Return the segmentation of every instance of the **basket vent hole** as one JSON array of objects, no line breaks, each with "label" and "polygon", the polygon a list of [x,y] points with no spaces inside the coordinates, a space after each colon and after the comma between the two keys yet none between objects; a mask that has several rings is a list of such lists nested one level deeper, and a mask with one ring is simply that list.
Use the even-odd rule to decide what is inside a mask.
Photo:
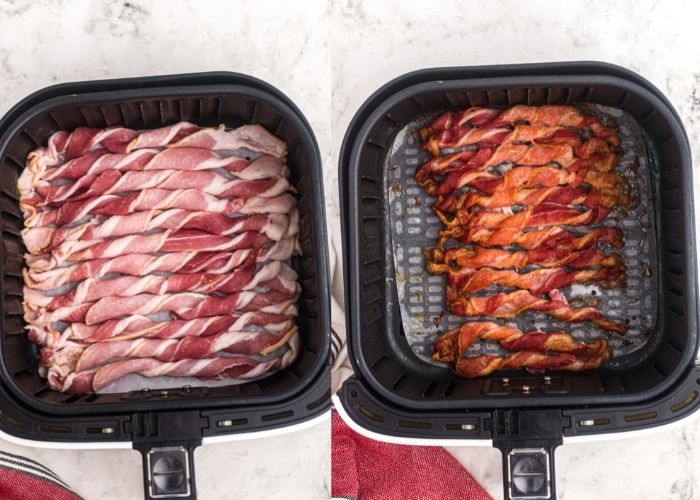
[{"label": "basket vent hole", "polygon": [[[694,391],[688,395],[685,399],[679,402],[672,405],[670,409],[674,412],[680,411],[690,405],[698,396],[698,391]],[[698,379],[698,383],[700,384],[700,379]]]},{"label": "basket vent hole", "polygon": [[281,412],[265,415],[260,418],[264,421],[267,421],[276,420],[293,416],[294,412],[292,410],[288,410],[288,411]]},{"label": "basket vent hole", "polygon": [[366,417],[377,422],[381,423],[385,420],[383,416],[377,414],[358,403],[355,408],[362,414]]},{"label": "basket vent hole", "polygon": [[107,426],[103,427],[88,427],[84,429],[87,434],[96,434],[111,435],[116,433],[117,429],[113,426]]},{"label": "basket vent hole", "polygon": [[72,433],[73,431],[72,427],[66,426],[47,425],[43,425],[39,427],[40,432],[55,433]]},{"label": "basket vent hole", "polygon": [[0,412],[0,418],[1,418],[12,425],[16,427],[22,428],[26,428],[27,426],[28,425],[24,422],[14,418],[1,411]]},{"label": "basket vent hole", "polygon": [[427,422],[419,422],[413,421],[399,420],[398,425],[400,427],[418,429],[431,429],[432,425]]},{"label": "basket vent hole", "polygon": [[320,406],[329,399],[331,395],[331,391],[329,389],[325,394],[318,399],[307,405],[306,408],[308,410],[313,410],[318,407]]},{"label": "basket vent hole", "polygon": [[649,411],[651,412],[646,412],[637,414],[629,415],[625,415],[624,418],[625,422],[633,422],[647,420],[655,418],[659,415],[654,411]]}]

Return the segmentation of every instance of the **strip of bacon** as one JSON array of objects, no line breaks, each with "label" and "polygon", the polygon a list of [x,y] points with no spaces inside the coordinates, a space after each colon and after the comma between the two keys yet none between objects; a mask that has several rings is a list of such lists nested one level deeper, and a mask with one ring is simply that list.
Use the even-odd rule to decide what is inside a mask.
[{"label": "strip of bacon", "polygon": [[469,210],[473,207],[490,208],[503,208],[515,205],[528,206],[535,206],[547,203],[569,206],[576,206],[612,208],[619,205],[627,205],[629,201],[629,194],[623,191],[587,189],[581,187],[563,186],[542,188],[527,188],[515,187],[498,191],[493,194],[483,195],[473,192],[465,193],[456,200],[453,206],[448,207],[447,212],[454,212],[461,209]]},{"label": "strip of bacon", "polygon": [[[595,244],[606,244],[616,248],[622,248],[623,244],[622,231],[618,228],[606,227],[596,228],[582,234],[577,234],[558,226],[549,226],[542,229],[526,230],[515,228],[508,228],[492,230],[486,230],[482,228],[477,228],[463,233],[458,240],[465,244],[477,244],[487,247],[516,245],[527,250],[556,247],[561,250],[574,251],[588,248]],[[441,247],[446,243],[447,238],[442,238],[438,241]]]},{"label": "strip of bacon", "polygon": [[[447,277],[447,284],[463,294],[475,293],[493,286],[502,286],[528,290],[535,295],[546,293],[552,290],[569,286],[575,283],[601,283],[608,287],[613,286],[621,281],[625,273],[625,267],[621,266],[591,270],[578,270],[573,272],[560,268],[538,269],[522,274],[513,270],[482,268],[475,270],[468,268],[454,269],[447,265],[441,265]],[[438,265],[430,266],[431,271],[435,271]]]},{"label": "strip of bacon", "polygon": [[126,215],[137,211],[162,210],[177,208],[190,211],[219,212],[226,215],[262,213],[289,213],[295,203],[294,195],[285,193],[269,198],[263,198],[256,195],[243,199],[221,199],[195,189],[172,190],[152,188],[131,193],[124,196],[112,195],[101,195],[83,200],[67,202],[55,209],[44,207],[38,210],[33,207],[25,212],[25,227],[42,227],[50,225],[62,226],[74,223],[88,216],[97,214],[104,215]]},{"label": "strip of bacon", "polygon": [[184,377],[249,379],[256,378],[270,372],[286,368],[295,359],[300,343],[298,334],[289,339],[290,348],[281,356],[268,361],[261,361],[245,356],[231,356],[200,359],[186,359],[174,362],[165,362],[152,358],[137,358],[117,361],[93,370],[76,372],[54,365],[48,372],[49,385],[56,390],[76,394],[82,394],[100,391],[115,381],[129,374],[139,374],[146,377],[171,376]]},{"label": "strip of bacon", "polygon": [[213,358],[218,352],[251,355],[255,354],[266,355],[285,345],[293,335],[297,334],[298,328],[292,324],[284,331],[277,333],[254,331],[237,331],[231,330],[208,336],[185,337],[180,339],[163,339],[143,338],[121,341],[102,342],[89,344],[70,343],[59,350],[44,347],[41,351],[42,366],[50,367],[55,364],[60,365],[64,369],[80,372],[93,369],[123,358],[153,358],[162,361],[171,362],[187,359],[196,359]]},{"label": "strip of bacon", "polygon": [[161,252],[212,252],[216,251],[227,252],[248,248],[259,248],[271,243],[267,237],[255,231],[244,232],[233,237],[217,235],[212,235],[204,231],[192,230],[166,230],[155,234],[125,236],[107,240],[86,240],[66,241],[52,250],[51,254],[31,255],[25,255],[26,263],[31,269],[39,271],[47,271],[55,268],[66,262],[77,262],[95,259],[113,258],[131,253],[143,254]]},{"label": "strip of bacon", "polygon": [[143,276],[155,272],[190,273],[205,272],[213,274],[229,273],[237,267],[256,262],[260,263],[272,260],[285,260],[301,252],[295,237],[289,237],[276,242],[272,246],[261,249],[249,248],[228,252],[213,251],[209,252],[185,251],[157,255],[130,253],[113,258],[102,258],[84,261],[73,265],[54,268],[43,272],[31,268],[23,270],[26,286],[40,290],[50,290],[60,287],[65,284],[83,280],[89,277],[101,278],[111,273],[119,273],[134,276]]},{"label": "strip of bacon", "polygon": [[489,230],[512,228],[516,229],[537,228],[566,225],[571,226],[587,226],[597,223],[606,217],[611,210],[600,206],[581,211],[576,208],[549,203],[544,203],[533,207],[529,207],[517,213],[511,213],[504,211],[494,211],[486,210],[471,212],[464,210],[459,210],[451,221],[447,221],[447,227],[444,231],[452,237],[457,238],[467,230],[475,228]]},{"label": "strip of bacon", "polygon": [[24,317],[26,322],[42,327],[60,321],[68,323],[83,322],[89,325],[101,323],[110,319],[123,317],[134,314],[146,315],[164,311],[173,313],[182,319],[194,319],[199,317],[223,315],[235,311],[244,312],[258,310],[282,315],[297,300],[299,293],[298,289],[293,292],[273,290],[263,293],[252,291],[241,291],[222,297],[210,296],[205,294],[186,292],[160,295],[148,294],[140,294],[127,297],[105,297],[94,303],[84,303],[77,306],[69,306],[50,311],[32,308],[30,304],[26,304]]},{"label": "strip of bacon", "polygon": [[598,368],[607,362],[612,356],[611,351],[605,351],[601,355],[586,359],[580,358],[568,353],[549,354],[527,351],[521,351],[504,357],[488,355],[473,356],[460,358],[452,367],[454,373],[462,377],[471,378],[485,376],[497,370],[514,369],[525,369],[531,372],[540,372],[548,370],[579,372]]},{"label": "strip of bacon", "polygon": [[598,356],[609,350],[607,342],[601,337],[588,344],[576,342],[568,333],[559,331],[551,332],[531,332],[525,333],[516,328],[509,327],[490,322],[468,322],[457,328],[450,330],[438,338],[434,344],[434,359],[444,362],[455,362],[462,358],[466,350],[473,346],[476,341],[480,339],[498,342],[503,347],[511,351],[527,351],[544,353],[550,351],[570,354],[577,357],[588,358]]},{"label": "strip of bacon", "polygon": [[555,247],[549,248],[542,248],[524,251],[511,251],[503,249],[478,247],[472,248],[454,247],[443,250],[439,248],[432,248],[424,251],[427,270],[433,274],[440,274],[447,273],[451,268],[468,269],[474,270],[483,267],[488,267],[496,269],[504,269],[508,268],[521,269],[529,265],[536,264],[541,267],[551,268],[568,267],[577,269],[595,266],[610,268],[623,267],[623,259],[616,253],[608,255],[594,247],[590,247],[579,251],[572,251]]},{"label": "strip of bacon", "polygon": [[556,126],[536,125],[518,125],[512,129],[506,126],[491,128],[453,128],[444,130],[431,135],[423,144],[425,149],[435,156],[439,156],[442,149],[454,149],[472,145],[489,146],[510,143],[523,143],[528,142],[536,144],[563,145],[578,146],[583,142],[581,135],[571,130]]},{"label": "strip of bacon", "polygon": [[250,330],[253,326],[255,331],[263,331],[277,333],[289,327],[297,315],[296,307],[292,306],[282,314],[276,314],[257,311],[197,318],[190,320],[170,319],[166,321],[154,321],[150,318],[142,315],[133,315],[118,319],[112,319],[96,325],[87,325],[83,323],[72,323],[60,332],[50,326],[42,328],[32,325],[28,328],[30,341],[57,350],[73,343],[88,343],[108,342],[134,339],[143,337],[161,339],[177,339],[189,336],[208,336],[231,330],[237,331]]},{"label": "strip of bacon", "polygon": [[[85,175],[72,183],[55,183],[40,181],[32,197],[22,197],[23,204],[36,206],[55,205],[68,200],[75,201],[93,197],[103,194],[114,194],[153,188],[172,190],[195,189],[222,198],[245,198],[256,195],[266,197],[276,196],[292,188],[286,178],[289,169],[275,158],[273,161],[264,161],[265,165],[256,165],[255,161],[239,172],[237,178],[231,179],[213,170],[199,170],[191,171],[178,169],[174,170],[127,171],[122,172],[117,169],[107,170],[98,174]],[[256,178],[269,173],[269,177]],[[253,177],[245,180],[241,177]]]},{"label": "strip of bacon", "polygon": [[605,127],[599,119],[593,116],[584,114],[573,106],[561,105],[547,105],[539,106],[517,105],[506,109],[486,108],[471,108],[441,115],[428,127],[419,131],[423,140],[427,140],[431,135],[444,130],[455,129],[460,130],[468,127],[493,128],[527,123],[534,125],[555,126],[577,128],[589,128],[594,136],[608,141],[615,146],[619,145],[619,136],[615,129]]},{"label": "strip of bacon", "polygon": [[292,293],[296,290],[298,275],[291,267],[279,261],[271,261],[256,271],[256,264],[237,268],[232,273],[220,274],[201,273],[161,275],[151,275],[139,277],[127,276],[119,276],[112,279],[88,278],[69,292],[61,295],[47,295],[39,291],[24,286],[24,301],[28,307],[43,308],[49,311],[96,301],[103,297],[126,297],[144,293],[159,295],[159,294],[185,292],[209,293],[218,292],[228,294],[245,290],[251,290],[261,287],[265,289]]},{"label": "strip of bacon", "polygon": [[295,208],[290,215],[282,214],[255,214],[245,217],[232,218],[220,213],[208,212],[192,212],[181,209],[169,209],[164,211],[152,210],[123,215],[109,216],[97,215],[88,222],[75,226],[65,226],[58,228],[44,226],[29,228],[22,231],[23,242],[31,254],[39,254],[50,251],[65,241],[88,240],[97,240],[148,232],[160,229],[180,230],[185,229],[194,229],[217,235],[231,235],[249,231],[257,231],[274,241],[278,241],[284,237],[296,235],[299,229],[298,212]]},{"label": "strip of bacon", "polygon": [[526,311],[540,311],[560,320],[575,323],[589,321],[604,329],[623,334],[629,328],[625,325],[609,320],[599,311],[592,307],[572,308],[562,293],[558,290],[549,291],[549,298],[538,297],[525,290],[520,290],[508,293],[501,293],[484,297],[469,297],[463,296],[453,289],[447,287],[447,300],[450,313],[461,316],[470,317],[478,317],[483,316],[497,318],[512,318]]}]

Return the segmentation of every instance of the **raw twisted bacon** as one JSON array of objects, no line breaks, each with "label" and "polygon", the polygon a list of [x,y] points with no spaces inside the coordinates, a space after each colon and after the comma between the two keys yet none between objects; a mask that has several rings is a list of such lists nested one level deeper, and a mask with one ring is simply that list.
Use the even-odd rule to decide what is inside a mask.
[{"label": "raw twisted bacon", "polygon": [[288,168],[278,160],[271,157],[264,157],[233,175],[225,176],[214,170],[199,170],[191,171],[179,169],[143,171],[139,170],[121,172],[115,168],[98,174],[85,175],[69,185],[63,182],[54,184],[42,180],[33,194],[22,198],[22,204],[37,206],[53,205],[68,200],[76,201],[102,194],[122,193],[150,188],[157,188],[171,190],[194,189],[223,198],[246,198],[252,196],[272,197],[293,189],[287,180]]},{"label": "raw twisted bacon", "polygon": [[495,128],[526,123],[533,125],[554,126],[576,128],[589,128],[594,137],[604,139],[616,146],[620,143],[618,134],[616,130],[604,126],[600,119],[583,113],[574,107],[565,105],[547,105],[539,106],[517,105],[506,109],[488,108],[470,108],[459,111],[445,113],[441,115],[428,126],[420,131],[421,138],[425,141],[429,139],[431,135],[447,130],[470,130],[466,127],[487,128]]},{"label": "raw twisted bacon", "polygon": [[[613,286],[623,278],[625,273],[625,267],[621,266],[591,270],[580,270],[573,272],[561,268],[543,269],[538,269],[522,274],[512,270],[494,269],[483,267],[476,270],[466,268],[454,269],[447,265],[443,265],[444,271],[447,276],[447,284],[464,294],[475,293],[493,286],[502,286],[527,290],[536,295],[542,294],[558,288],[563,288],[576,283],[603,283],[606,287]],[[437,266],[431,265],[431,273]]]},{"label": "raw twisted bacon", "polygon": [[286,368],[294,360],[299,349],[299,334],[292,336],[288,344],[290,348],[280,356],[268,361],[262,361],[244,356],[228,356],[200,359],[187,359],[174,362],[165,362],[152,358],[139,358],[116,361],[96,369],[79,372],[61,370],[60,365],[52,365],[48,372],[48,380],[51,387],[62,392],[81,394],[100,391],[115,381],[129,374],[138,374],[148,377],[166,376],[251,379],[259,377],[269,372]]},{"label": "raw twisted bacon", "polygon": [[[527,250],[555,247],[560,250],[573,251],[582,250],[598,243],[610,245],[615,248],[623,247],[622,231],[618,228],[606,227],[596,228],[582,234],[577,234],[557,226],[549,226],[542,229],[527,230],[516,228],[508,228],[492,230],[486,230],[482,228],[466,231],[457,240],[467,244],[475,243],[487,247],[516,245]],[[440,238],[439,243],[443,247],[448,238]]]},{"label": "raw twisted bacon", "polygon": [[258,213],[289,213],[295,202],[293,195],[285,193],[269,198],[260,197],[256,195],[247,198],[231,199],[221,199],[195,189],[172,190],[151,188],[121,196],[117,195],[101,195],[83,200],[69,201],[57,208],[44,207],[31,213],[25,212],[25,227],[41,227],[51,225],[62,226],[75,223],[87,216],[96,215],[126,215],[136,211],[159,210],[178,208],[191,211],[219,212],[229,215],[244,215]]},{"label": "raw twisted bacon", "polygon": [[21,234],[28,251],[33,254],[40,254],[51,250],[66,241],[85,240],[97,240],[148,232],[159,229],[179,230],[184,229],[200,230],[214,235],[232,235],[250,231],[257,231],[273,241],[278,241],[283,238],[296,235],[299,229],[298,212],[295,208],[290,214],[254,214],[250,216],[233,218],[216,212],[192,212],[181,209],[170,209],[166,210],[153,210],[113,216],[96,215],[83,224],[58,228],[48,227],[36,227],[24,229]]},{"label": "raw twisted bacon", "polygon": [[567,332],[532,332],[524,333],[518,329],[501,325],[491,322],[470,322],[447,332],[435,341],[433,359],[445,362],[454,362],[463,357],[464,352],[472,346],[479,339],[499,342],[502,347],[511,351],[521,351],[542,352],[553,351],[561,353],[566,353],[579,357],[588,358],[599,356],[609,350],[607,342],[601,338],[595,340],[589,344],[576,342]]},{"label": "raw twisted bacon", "polygon": [[196,359],[211,358],[220,353],[267,355],[286,344],[299,329],[294,325],[290,325],[286,330],[278,333],[247,331],[227,331],[208,336],[185,337],[180,339],[162,339],[144,338],[129,340],[84,344],[73,342],[58,350],[44,347],[41,351],[42,364],[48,368],[55,364],[61,366],[62,371],[66,369],[78,372],[89,370],[123,358],[150,358],[171,362],[187,359]]},{"label": "raw twisted bacon", "polygon": [[208,252],[186,251],[154,255],[134,253],[125,254],[114,258],[102,258],[85,261],[75,264],[42,271],[30,268],[23,271],[26,285],[39,290],[51,290],[72,282],[84,280],[89,277],[100,278],[112,273],[118,273],[135,276],[142,276],[155,272],[168,272],[189,273],[206,272],[214,274],[221,274],[230,272],[237,267],[254,262],[262,263],[272,260],[287,260],[293,255],[300,253],[297,238],[289,237],[276,242],[270,247],[259,249],[249,248],[228,252]]},{"label": "raw twisted bacon", "polygon": [[513,268],[520,269],[532,264],[547,268],[570,267],[576,269],[594,266],[613,268],[623,267],[622,258],[617,254],[607,255],[593,246],[580,251],[570,251],[566,249],[554,248],[543,248],[524,251],[511,251],[503,249],[477,247],[473,248],[454,247],[443,250],[439,248],[425,249],[424,254],[427,270],[433,274],[440,274],[447,273],[454,268],[475,270],[484,267],[499,269]]},{"label": "raw twisted bacon", "polygon": [[47,295],[39,291],[24,287],[24,301],[29,308],[43,308],[49,311],[96,301],[103,297],[126,297],[145,293],[157,295],[168,293],[188,292],[207,293],[232,293],[261,287],[266,289],[292,293],[296,290],[298,275],[291,267],[279,261],[271,261],[257,271],[255,264],[237,268],[230,274],[215,274],[201,273],[161,275],[149,275],[140,277],[124,276],[111,279],[89,278],[83,281],[69,292],[61,295]]},{"label": "raw twisted bacon", "polygon": [[484,376],[498,370],[523,368],[532,372],[541,372],[547,370],[570,371],[577,372],[599,368],[612,357],[611,351],[605,351],[599,355],[589,358],[581,358],[568,353],[546,354],[527,351],[521,351],[504,357],[487,355],[463,357],[455,362],[452,368],[457,375],[468,378]]},{"label": "raw twisted bacon", "polygon": [[250,231],[238,234],[234,237],[213,235],[203,231],[193,230],[166,230],[155,234],[125,236],[109,240],[77,240],[64,242],[52,250],[50,254],[30,255],[25,256],[28,267],[38,271],[47,271],[55,268],[68,261],[73,262],[116,257],[130,253],[180,252],[187,251],[204,252],[227,251],[249,248],[259,248],[270,242],[267,237],[255,231]]},{"label": "raw twisted bacon", "polygon": [[222,125],[218,128],[201,128],[186,122],[181,122],[175,125],[147,131],[137,131],[119,127],[100,129],[81,127],[70,133],[62,131],[53,134],[49,139],[47,147],[38,149],[29,155],[26,168],[18,182],[21,194],[43,177],[46,170],[66,161],[104,151],[120,154],[127,154],[136,150],[148,148],[184,148],[217,151],[231,151],[243,148],[281,158],[286,155],[286,144],[258,125],[246,125],[233,130],[226,130]]},{"label": "raw twisted bacon", "polygon": [[499,293],[491,296],[481,297],[467,297],[463,296],[453,289],[448,287],[447,292],[447,299],[450,313],[462,316],[470,317],[489,316],[495,318],[512,318],[528,310],[543,312],[559,320],[576,323],[585,321],[589,321],[604,329],[620,333],[626,332],[628,326],[606,319],[601,312],[592,307],[572,308],[562,293],[558,290],[549,291],[549,299],[538,297],[525,290],[520,290],[508,293]]},{"label": "raw twisted bacon", "polygon": [[30,340],[34,343],[56,349],[60,349],[72,342],[91,343],[118,341],[138,338],[175,339],[190,336],[208,336],[230,330],[237,331],[250,330],[277,333],[288,328],[297,314],[296,306],[291,306],[282,314],[268,313],[257,311],[197,318],[190,320],[170,319],[168,316],[167,321],[157,321],[142,315],[134,315],[119,319],[112,319],[96,325],[87,325],[83,323],[72,323],[60,332],[50,326],[43,328],[32,325],[28,327]]},{"label": "raw twisted bacon", "polygon": [[194,319],[199,317],[223,315],[235,311],[245,312],[257,310],[278,314],[282,314],[297,300],[299,293],[298,289],[293,292],[273,290],[263,293],[252,291],[235,292],[224,297],[210,296],[205,294],[186,292],[161,295],[147,294],[139,294],[127,297],[105,297],[96,302],[64,307],[49,312],[41,308],[35,309],[26,304],[24,317],[27,322],[40,327],[44,327],[58,321],[63,321],[68,323],[83,322],[89,325],[101,323],[110,319],[123,317],[129,315],[146,315],[165,311],[173,313],[182,319]]}]

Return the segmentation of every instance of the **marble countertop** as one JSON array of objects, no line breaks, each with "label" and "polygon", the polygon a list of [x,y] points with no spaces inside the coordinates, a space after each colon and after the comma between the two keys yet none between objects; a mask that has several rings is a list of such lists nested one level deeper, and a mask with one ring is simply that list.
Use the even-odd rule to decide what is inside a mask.
[{"label": "marble countertop", "polygon": [[[700,49],[696,26],[700,11],[697,2],[610,1],[558,2],[535,0],[529,2],[442,0],[438,9],[418,0],[395,2],[312,0],[302,4],[255,0],[191,2],[181,1],[98,1],[0,0],[0,114],[32,91],[57,82],[105,78],[217,70],[239,71],[262,78],[281,89],[298,104],[314,128],[324,159],[329,227],[338,228],[337,152],[346,127],[360,104],[383,83],[408,71],[428,67],[573,60],[600,60],[623,65],[645,76],[666,93],[683,118],[691,140],[695,165],[700,165]],[[560,498],[569,500],[589,498],[698,498],[700,492],[700,421],[677,430],[649,437],[564,446],[556,454]],[[329,426],[325,424],[277,438],[205,446],[195,453],[200,498],[328,498]],[[141,493],[140,458],[134,451],[77,451],[31,450],[0,441],[0,448],[36,457],[53,468],[86,499],[138,498]],[[496,498],[501,496],[499,451],[491,449],[462,448],[455,453]]]}]

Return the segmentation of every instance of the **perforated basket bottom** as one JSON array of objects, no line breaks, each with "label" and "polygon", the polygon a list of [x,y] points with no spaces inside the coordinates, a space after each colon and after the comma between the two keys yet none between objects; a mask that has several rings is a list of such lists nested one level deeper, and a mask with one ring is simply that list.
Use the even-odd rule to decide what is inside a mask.
[{"label": "perforated basket bottom", "polygon": [[[616,208],[600,225],[623,228],[625,246],[620,251],[627,266],[625,286],[606,290],[595,285],[574,285],[561,290],[575,306],[590,305],[596,307],[610,319],[627,323],[630,328],[624,336],[604,331],[588,323],[575,324],[557,321],[543,313],[528,312],[506,322],[523,330],[562,330],[570,332],[576,340],[588,342],[603,335],[613,349],[614,357],[609,368],[622,368],[633,363],[633,354],[643,348],[651,339],[657,319],[658,301],[658,279],[655,222],[653,208],[654,193],[658,184],[656,166],[647,149],[643,130],[630,115],[618,109],[582,103],[580,108],[618,126],[624,154],[616,170],[627,178],[630,186],[632,202],[629,206]],[[466,318],[447,314],[445,300],[445,277],[430,275],[426,270],[422,250],[435,246],[442,225],[431,209],[435,200],[418,185],[414,177],[416,169],[431,156],[421,149],[417,131],[437,116],[438,112],[412,121],[399,132],[387,157],[384,170],[385,207],[385,222],[391,229],[393,262],[404,335],[414,353],[422,360],[440,366],[447,366],[432,360],[433,343],[440,334],[465,322],[483,320],[489,318]],[[486,354],[501,355],[507,352],[496,343],[483,341],[476,344],[466,353],[470,355]],[[491,287],[478,295],[492,294],[505,289]]]}]

